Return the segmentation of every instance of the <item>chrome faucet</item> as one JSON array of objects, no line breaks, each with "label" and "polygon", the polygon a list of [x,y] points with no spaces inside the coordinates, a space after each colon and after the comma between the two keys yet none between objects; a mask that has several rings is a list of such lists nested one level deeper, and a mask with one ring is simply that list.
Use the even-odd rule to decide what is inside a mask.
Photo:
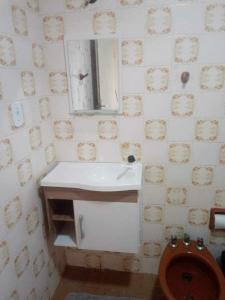
[{"label": "chrome faucet", "polygon": [[127,174],[128,171],[132,169],[131,167],[126,167],[126,169],[117,176],[116,179],[119,180],[120,179]]},{"label": "chrome faucet", "polygon": [[170,241],[170,245],[172,248],[176,248],[177,246],[177,237],[174,235],[172,235]]},{"label": "chrome faucet", "polygon": [[196,246],[197,250],[201,251],[204,250],[205,247],[203,238],[197,238],[197,241]]},{"label": "chrome faucet", "polygon": [[117,180],[121,179],[124,175],[126,175],[129,170],[132,170],[132,167],[129,166],[129,164],[131,164],[135,162],[136,160],[134,156],[133,155],[129,155],[127,159],[128,161],[128,165],[125,170],[119,174],[116,178]]},{"label": "chrome faucet", "polygon": [[185,246],[189,246],[191,243],[190,236],[189,235],[185,233],[183,239],[183,243]]}]

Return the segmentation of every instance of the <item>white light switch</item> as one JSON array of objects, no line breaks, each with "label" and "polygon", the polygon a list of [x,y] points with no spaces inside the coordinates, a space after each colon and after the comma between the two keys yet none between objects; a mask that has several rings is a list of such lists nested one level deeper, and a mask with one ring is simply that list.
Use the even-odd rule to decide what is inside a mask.
[{"label": "white light switch", "polygon": [[12,119],[15,127],[21,127],[24,123],[24,118],[23,107],[22,103],[18,102],[15,102],[11,104],[11,107]]}]

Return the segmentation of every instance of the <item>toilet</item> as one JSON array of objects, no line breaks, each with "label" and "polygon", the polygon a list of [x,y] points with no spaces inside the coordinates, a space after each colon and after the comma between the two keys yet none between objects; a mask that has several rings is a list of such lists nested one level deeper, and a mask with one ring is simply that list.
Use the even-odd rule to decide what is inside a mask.
[{"label": "toilet", "polygon": [[183,240],[179,239],[171,239],[171,242],[166,246],[160,262],[159,271],[159,279],[161,288],[166,300],[225,300],[225,278],[217,263],[206,247],[204,245],[203,240],[191,241],[188,237]]}]

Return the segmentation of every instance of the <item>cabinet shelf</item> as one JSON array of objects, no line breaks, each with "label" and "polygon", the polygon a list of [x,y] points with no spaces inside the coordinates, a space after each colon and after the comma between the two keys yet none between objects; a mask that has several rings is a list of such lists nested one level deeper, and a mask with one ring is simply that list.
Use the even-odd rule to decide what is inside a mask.
[{"label": "cabinet shelf", "polygon": [[53,221],[61,221],[70,222],[74,222],[74,217],[69,215],[59,214],[53,214],[51,218],[52,218]]},{"label": "cabinet shelf", "polygon": [[66,200],[60,199],[48,199],[49,203],[51,220],[56,221],[61,221],[74,222],[74,216],[73,201]]},{"label": "cabinet shelf", "polygon": [[76,240],[75,235],[74,224],[72,223],[65,223],[60,229],[57,234],[54,243],[55,246],[70,247],[76,247]]}]

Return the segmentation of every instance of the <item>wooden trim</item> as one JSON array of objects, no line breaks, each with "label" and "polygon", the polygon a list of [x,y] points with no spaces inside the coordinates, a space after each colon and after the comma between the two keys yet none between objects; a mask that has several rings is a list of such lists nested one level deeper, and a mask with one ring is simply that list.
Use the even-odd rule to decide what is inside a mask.
[{"label": "wooden trim", "polygon": [[138,196],[137,191],[125,191],[107,192],[91,191],[79,189],[71,188],[49,187],[43,187],[45,198],[50,199],[72,200],[80,200],[95,201],[114,202],[118,202],[137,203]]},{"label": "wooden trim", "polygon": [[47,215],[48,227],[50,233],[52,230],[52,213],[51,208],[48,202],[48,197],[47,192],[44,188],[43,190],[44,196],[45,206]]}]

